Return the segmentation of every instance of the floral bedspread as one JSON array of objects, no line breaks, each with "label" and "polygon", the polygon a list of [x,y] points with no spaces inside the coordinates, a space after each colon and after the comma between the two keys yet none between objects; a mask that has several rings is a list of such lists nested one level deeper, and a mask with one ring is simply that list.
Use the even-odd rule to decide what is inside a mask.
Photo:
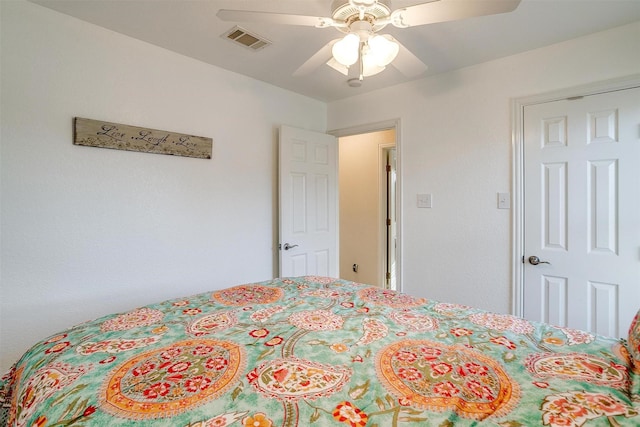
[{"label": "floral bedspread", "polygon": [[33,346],[0,381],[0,396],[8,426],[262,426],[465,426],[479,424],[501,426],[571,426],[640,425],[640,375],[624,342],[453,304],[441,303],[351,282],[320,277],[285,278],[244,285],[152,305],[86,322],[50,337]]}]

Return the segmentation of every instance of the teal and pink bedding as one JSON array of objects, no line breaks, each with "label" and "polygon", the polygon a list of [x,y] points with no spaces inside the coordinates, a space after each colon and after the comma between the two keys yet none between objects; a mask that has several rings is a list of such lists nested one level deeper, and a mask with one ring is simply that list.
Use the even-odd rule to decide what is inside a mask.
[{"label": "teal and pink bedding", "polygon": [[170,426],[175,427],[268,426],[465,426],[477,424],[499,426],[640,426],[640,327],[636,316],[629,340],[617,340],[454,304],[446,304],[342,280],[319,277],[300,277],[249,284],[155,304],[84,323],[50,337],[33,346],[0,381],[0,396],[8,426]]}]

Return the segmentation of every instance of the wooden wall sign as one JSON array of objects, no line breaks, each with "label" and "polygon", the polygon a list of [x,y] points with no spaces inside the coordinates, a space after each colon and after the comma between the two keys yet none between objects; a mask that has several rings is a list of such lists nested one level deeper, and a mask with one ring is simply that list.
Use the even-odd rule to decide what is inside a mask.
[{"label": "wooden wall sign", "polygon": [[212,159],[213,140],[209,138],[195,136],[165,131],[125,125],[76,117],[74,121],[74,144],[79,145],[151,153],[172,155],[208,159]]}]

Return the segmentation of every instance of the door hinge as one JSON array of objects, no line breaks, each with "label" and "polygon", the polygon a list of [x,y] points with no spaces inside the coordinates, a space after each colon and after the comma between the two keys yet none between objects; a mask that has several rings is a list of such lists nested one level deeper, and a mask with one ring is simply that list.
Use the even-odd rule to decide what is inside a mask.
[{"label": "door hinge", "polygon": [[386,167],[386,172],[390,172],[391,170],[391,165],[387,164]]},{"label": "door hinge", "polygon": [[392,225],[391,224],[391,220],[388,218],[387,217],[386,224],[388,226]]}]

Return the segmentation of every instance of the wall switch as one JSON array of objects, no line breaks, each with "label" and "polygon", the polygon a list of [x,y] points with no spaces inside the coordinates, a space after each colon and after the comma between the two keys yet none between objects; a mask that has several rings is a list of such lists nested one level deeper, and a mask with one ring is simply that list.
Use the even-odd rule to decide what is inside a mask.
[{"label": "wall switch", "polygon": [[432,194],[417,194],[417,207],[420,208],[432,208]]},{"label": "wall switch", "polygon": [[498,208],[501,209],[510,209],[510,193],[498,193]]}]

